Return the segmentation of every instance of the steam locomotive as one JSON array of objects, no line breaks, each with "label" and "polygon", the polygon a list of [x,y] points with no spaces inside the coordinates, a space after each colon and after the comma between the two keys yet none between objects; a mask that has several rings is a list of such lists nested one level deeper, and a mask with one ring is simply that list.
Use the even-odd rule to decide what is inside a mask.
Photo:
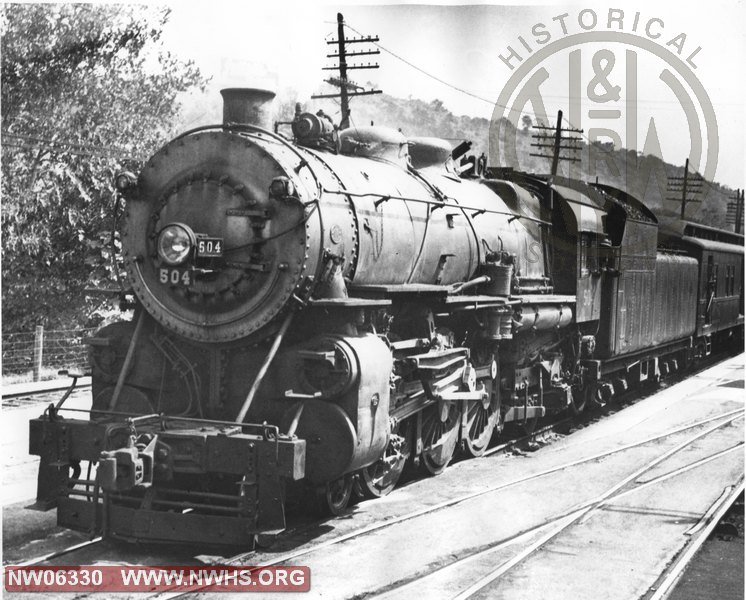
[{"label": "steam locomotive", "polygon": [[285,526],[285,499],[299,489],[310,490],[331,514],[341,513],[355,489],[369,498],[390,493],[407,463],[437,476],[458,451],[478,457],[507,422],[531,431],[539,419],[553,413],[603,405],[628,388],[681,369],[718,346],[743,341],[743,236],[687,222],[663,230],[652,212],[630,194],[605,185],[486,167],[480,160],[460,166],[460,148],[435,138],[405,138],[400,132],[374,126],[336,130],[327,116],[297,111],[286,136],[269,122],[272,93],[262,90],[224,89],[224,123],[192,130],[171,141],[148,161],[139,176],[122,172],[115,183],[125,201],[121,238],[134,319],[105,326],[89,341],[94,403],[88,419],[67,417],[60,402],[31,423],[30,453],[40,456],[38,502],[56,508],[60,525],[114,538],[145,541],[250,545],[256,535],[280,532]]}]

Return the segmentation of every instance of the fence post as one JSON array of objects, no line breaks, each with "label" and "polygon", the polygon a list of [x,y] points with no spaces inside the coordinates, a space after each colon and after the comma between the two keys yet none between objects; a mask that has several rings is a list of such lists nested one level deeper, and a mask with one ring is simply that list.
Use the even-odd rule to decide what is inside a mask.
[{"label": "fence post", "polygon": [[43,326],[36,326],[35,332],[33,366],[33,381],[39,381],[41,376],[41,371],[43,355],[43,344],[44,330]]}]

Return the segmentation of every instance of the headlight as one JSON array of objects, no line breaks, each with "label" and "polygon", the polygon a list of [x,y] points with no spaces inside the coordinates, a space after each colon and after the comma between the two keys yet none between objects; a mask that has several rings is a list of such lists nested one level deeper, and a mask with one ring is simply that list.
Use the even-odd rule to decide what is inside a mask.
[{"label": "headlight", "polygon": [[158,237],[157,248],[159,257],[168,265],[175,266],[183,263],[189,256],[194,246],[195,240],[194,234],[188,226],[181,224],[172,224],[165,227],[160,233]]}]

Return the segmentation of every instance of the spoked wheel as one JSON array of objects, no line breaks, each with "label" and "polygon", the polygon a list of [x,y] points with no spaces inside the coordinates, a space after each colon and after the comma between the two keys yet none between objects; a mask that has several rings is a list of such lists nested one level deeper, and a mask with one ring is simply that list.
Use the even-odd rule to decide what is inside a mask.
[{"label": "spoked wheel", "polygon": [[440,403],[426,408],[422,415],[422,440],[423,448],[420,456],[422,465],[426,472],[435,475],[442,473],[449,463],[454,453],[458,440],[460,413],[458,406],[452,402],[441,407]]},{"label": "spoked wheel", "polygon": [[408,425],[393,428],[385,453],[377,462],[361,470],[358,476],[359,492],[366,498],[376,498],[384,496],[392,491],[399,479],[404,469],[405,464],[410,455],[410,451],[408,431]]},{"label": "spoked wheel", "polygon": [[486,450],[494,432],[498,419],[500,411],[496,399],[492,398],[491,389],[491,382],[487,387],[488,396],[489,400],[486,406],[481,402],[471,402],[466,405],[467,415],[467,420],[465,425],[464,440],[464,449],[469,456],[476,457],[482,456]]},{"label": "spoked wheel", "polygon": [[353,485],[352,477],[346,474],[344,477],[328,483],[317,490],[317,496],[319,503],[320,512],[324,515],[331,516],[338,516],[342,514],[347,507],[351,497]]}]

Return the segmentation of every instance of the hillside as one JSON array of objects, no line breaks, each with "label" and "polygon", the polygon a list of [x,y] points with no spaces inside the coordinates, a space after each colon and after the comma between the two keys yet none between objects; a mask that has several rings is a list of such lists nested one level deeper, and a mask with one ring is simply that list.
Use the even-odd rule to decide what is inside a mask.
[{"label": "hillside", "polygon": [[[373,124],[400,129],[405,136],[430,136],[443,138],[455,145],[463,140],[473,141],[472,152],[478,155],[483,152],[489,156],[490,121],[485,118],[455,115],[438,100],[428,102],[414,98],[398,98],[385,94],[354,98],[351,103],[351,120],[354,127]],[[666,201],[666,177],[671,176],[683,176],[683,164],[679,166],[667,163],[656,157],[596,143],[593,148],[594,161],[590,160],[591,152],[587,143],[582,141],[581,162],[573,165],[572,175],[584,180],[605,183],[621,188],[639,198],[664,222],[679,218],[680,202]],[[711,226],[732,229],[732,225],[726,225],[726,207],[734,191],[715,182],[706,182],[699,197],[700,202],[687,211],[688,218]],[[219,94],[212,92],[185,103],[188,107],[183,120],[185,127],[191,127],[208,122],[219,122],[222,108]],[[517,153],[521,170],[539,173],[549,173],[551,161],[528,155],[537,149],[532,147],[532,130],[521,127],[515,133]],[[296,96],[292,90],[283,90],[278,95],[276,106],[277,120],[287,121],[292,119]],[[315,112],[321,108],[338,123],[340,110],[338,102],[331,100],[305,102],[303,110]],[[560,173],[568,175],[568,163],[560,163]],[[501,162],[495,164],[491,156],[490,166],[506,166]],[[631,168],[627,175],[627,160]]]},{"label": "hillside", "polygon": [[[684,175],[683,164],[679,166],[667,163],[655,156],[628,151],[597,143],[592,147],[593,161],[588,143],[583,139],[580,163],[572,166],[572,175],[584,180],[605,183],[618,187],[640,198],[664,222],[679,217],[680,203],[666,200],[666,177]],[[406,135],[424,135],[445,138],[455,144],[464,139],[471,140],[475,154],[488,153],[490,126],[489,119],[453,115],[438,99],[429,103],[414,98],[402,99],[383,94],[355,99],[352,104],[353,123],[358,125],[374,123],[398,128]],[[703,185],[700,205],[686,211],[689,218],[712,226],[733,229],[726,225],[726,206],[734,191],[715,182],[708,182]],[[532,172],[549,173],[550,160],[529,156],[531,152],[537,153],[537,149],[531,147],[533,130],[520,127],[515,133],[517,152],[521,169]],[[569,163],[560,163],[560,173],[568,175]],[[490,166],[506,166],[490,161]],[[631,167],[627,176],[627,161]]]}]

